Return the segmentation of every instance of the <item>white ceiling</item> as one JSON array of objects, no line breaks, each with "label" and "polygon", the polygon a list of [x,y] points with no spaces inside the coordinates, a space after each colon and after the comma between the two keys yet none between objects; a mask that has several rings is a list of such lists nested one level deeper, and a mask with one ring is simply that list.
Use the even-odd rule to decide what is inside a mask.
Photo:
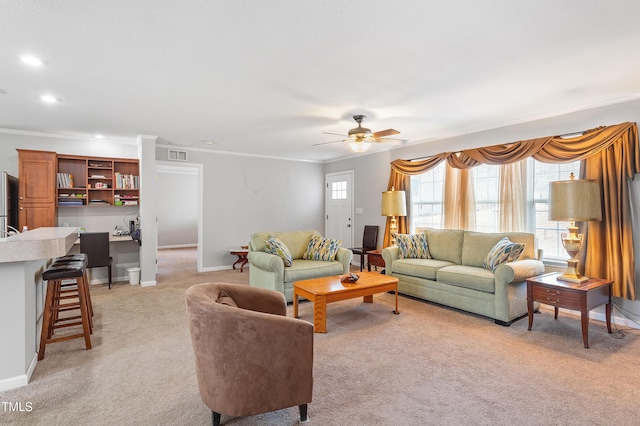
[{"label": "white ceiling", "polygon": [[[375,131],[394,127],[411,144],[512,124],[635,98],[640,95],[640,1],[540,0],[530,2],[507,0],[349,0],[233,0],[172,0],[38,1],[0,0],[0,128],[89,137],[99,132],[109,139],[133,140],[139,134],[159,136],[161,142],[207,149],[297,159],[324,161],[352,155],[345,143],[311,147],[337,138],[322,132],[345,133],[355,125],[352,114],[367,114],[364,125]],[[19,57],[26,53],[41,57],[47,64],[37,70],[24,65]],[[48,92],[62,100],[56,105],[46,105],[38,98]]]}]

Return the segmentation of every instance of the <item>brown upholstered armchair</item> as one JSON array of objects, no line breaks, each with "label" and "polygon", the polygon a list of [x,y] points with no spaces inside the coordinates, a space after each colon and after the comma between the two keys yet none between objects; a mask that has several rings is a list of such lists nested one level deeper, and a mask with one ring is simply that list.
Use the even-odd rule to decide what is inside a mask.
[{"label": "brown upholstered armchair", "polygon": [[312,399],[313,377],[313,326],[308,322],[286,316],[286,303],[282,292],[236,284],[208,283],[191,286],[185,294],[193,347],[195,355],[197,379],[202,400],[212,411],[213,425],[220,425],[221,414],[236,417],[254,415],[299,405],[300,421],[307,421],[307,405]]}]

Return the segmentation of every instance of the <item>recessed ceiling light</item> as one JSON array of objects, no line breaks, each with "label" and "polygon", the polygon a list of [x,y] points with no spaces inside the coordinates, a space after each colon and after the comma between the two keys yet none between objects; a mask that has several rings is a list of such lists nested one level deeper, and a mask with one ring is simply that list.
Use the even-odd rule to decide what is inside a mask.
[{"label": "recessed ceiling light", "polygon": [[104,139],[104,136],[100,134],[97,134],[93,136],[97,139]]},{"label": "recessed ceiling light", "polygon": [[58,100],[56,97],[49,95],[43,95],[42,97],[41,95],[41,100],[47,103],[55,103],[59,102],[59,98]]},{"label": "recessed ceiling light", "polygon": [[26,64],[31,66],[38,67],[44,65],[44,63],[41,59],[34,56],[29,55],[25,55],[21,57],[22,62]]}]

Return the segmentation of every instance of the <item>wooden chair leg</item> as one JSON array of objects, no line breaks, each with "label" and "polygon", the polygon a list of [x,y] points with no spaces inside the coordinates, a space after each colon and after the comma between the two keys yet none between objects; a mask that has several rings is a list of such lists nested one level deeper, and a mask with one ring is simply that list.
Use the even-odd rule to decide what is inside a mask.
[{"label": "wooden chair leg", "polygon": [[52,320],[51,316],[52,312],[51,307],[53,298],[53,294],[55,290],[53,287],[53,283],[49,282],[47,284],[47,290],[44,308],[43,316],[43,320],[38,355],[38,360],[44,359],[46,343],[49,337],[50,328],[50,324]]}]

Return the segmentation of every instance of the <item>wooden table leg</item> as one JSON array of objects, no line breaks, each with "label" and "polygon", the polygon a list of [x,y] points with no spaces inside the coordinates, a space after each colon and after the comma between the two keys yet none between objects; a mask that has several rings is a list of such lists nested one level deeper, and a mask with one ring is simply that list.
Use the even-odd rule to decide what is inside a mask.
[{"label": "wooden table leg", "polygon": [[584,348],[589,348],[588,339],[589,315],[589,311],[587,310],[582,310],[581,313],[581,322]]},{"label": "wooden table leg", "polygon": [[608,333],[612,334],[611,323],[611,317],[612,311],[611,306],[611,302],[610,302],[605,305],[606,311],[606,322]]},{"label": "wooden table leg", "polygon": [[293,302],[293,314],[294,318],[298,318],[298,297],[297,292],[296,294],[294,289]]},{"label": "wooden table leg", "polygon": [[368,296],[363,296],[363,302],[366,303],[373,303],[373,295],[366,295]]},{"label": "wooden table leg", "polygon": [[558,318],[559,309],[558,307],[554,307],[554,319],[557,320]]},{"label": "wooden table leg", "polygon": [[394,314],[399,315],[398,299],[398,292],[397,285],[396,283],[395,294],[395,309]]},{"label": "wooden table leg", "polygon": [[313,301],[314,309],[314,331],[317,333],[327,333],[326,320],[326,308],[327,304],[326,301],[326,297],[322,296],[316,296]]},{"label": "wooden table leg", "polygon": [[531,331],[532,327],[534,312],[534,308],[533,310],[534,304],[533,300],[530,296],[528,299],[527,297],[528,317],[528,331]]}]

